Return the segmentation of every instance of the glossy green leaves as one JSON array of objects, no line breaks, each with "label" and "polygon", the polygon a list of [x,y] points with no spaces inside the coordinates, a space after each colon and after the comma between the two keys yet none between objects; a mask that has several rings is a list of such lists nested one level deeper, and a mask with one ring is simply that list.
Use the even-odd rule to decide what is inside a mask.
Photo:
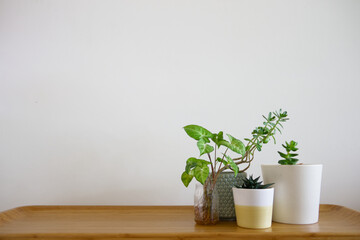
[{"label": "glossy green leaves", "polygon": [[213,137],[213,134],[211,132],[204,128],[200,126],[196,125],[188,125],[184,127],[185,132],[192,138],[196,140],[198,140],[197,145],[200,152],[200,156],[207,153],[211,153],[214,149],[213,147],[207,144],[208,143],[211,141],[208,139]]},{"label": "glossy green leaves", "polygon": [[197,180],[202,184],[204,184],[206,180],[209,175],[209,171],[210,172],[208,167],[207,166],[203,166],[203,167],[198,166],[194,168],[194,173],[196,180]]},{"label": "glossy green leaves", "polygon": [[217,145],[218,149],[222,144],[220,143],[223,141],[227,141],[223,139],[223,132],[221,131],[217,134],[213,134],[213,137],[210,139]]},{"label": "glossy green leaves", "polygon": [[279,155],[284,159],[279,160],[278,163],[282,165],[295,165],[299,159],[293,158],[299,155],[295,153],[291,153],[291,152],[295,152],[299,149],[296,147],[298,143],[292,140],[292,141],[289,142],[291,143],[285,142],[285,146],[283,143],[282,145],[285,149],[286,150],[286,154],[279,151],[278,150]]},{"label": "glossy green leaves", "polygon": [[211,164],[210,162],[205,160],[194,158],[189,158],[186,163],[185,171],[182,174],[181,179],[184,185],[187,187],[194,177],[202,184],[204,184],[209,174],[209,169],[208,165]]},{"label": "glossy green leaves", "polygon": [[181,174],[181,179],[183,183],[187,188],[188,186],[192,180],[194,176],[185,172],[183,172],[182,176]]},{"label": "glossy green leaves", "polygon": [[214,147],[210,146],[211,145],[205,144],[209,142],[209,140],[204,138],[201,138],[197,143],[197,145],[200,151],[200,156],[206,153],[212,153],[210,152],[214,151]]},{"label": "glossy green leaves", "polygon": [[226,155],[225,156],[227,160],[229,165],[234,172],[235,177],[236,177],[239,171],[239,169],[235,162],[234,163],[233,159]]},{"label": "glossy green leaves", "polygon": [[204,128],[200,126],[196,125],[188,125],[184,127],[185,132],[192,138],[196,140],[199,140],[203,138],[209,138],[213,137],[213,134],[211,132]]},{"label": "glossy green leaves", "polygon": [[229,134],[227,134],[228,137],[230,141],[230,143],[227,147],[233,151],[242,155],[246,154],[245,153],[245,145],[239,140],[235,138]]},{"label": "glossy green leaves", "polygon": [[[213,133],[203,127],[194,124],[185,126],[184,129],[188,136],[196,140],[196,144],[199,151],[199,156],[196,158],[188,158],[185,169],[181,176],[181,180],[185,186],[189,185],[193,178],[203,184],[210,178],[209,182],[215,183],[217,178],[218,174],[226,169],[230,169],[234,171],[235,176],[240,172],[238,165],[247,164],[246,168],[240,168],[243,172],[249,167],[254,158],[255,151],[261,151],[264,144],[269,143],[273,139],[275,143],[275,134],[278,130],[281,134],[282,123],[288,121],[287,112],[280,109],[279,111],[270,112],[267,116],[263,116],[266,121],[260,126],[255,128],[251,133],[252,137],[250,138],[245,138],[246,144],[229,134],[226,134],[226,140],[223,132]],[[284,153],[279,153],[286,161],[286,157],[291,158],[292,161],[296,160],[294,153],[282,154]],[[198,158],[202,157],[209,160],[208,161]],[[209,173],[211,168],[212,174]],[[229,157],[234,154],[234,157]]]},{"label": "glossy green leaves", "polygon": [[229,134],[227,134],[228,138],[229,138],[230,142],[224,139],[223,136],[223,132],[221,131],[217,134],[213,134],[212,140],[218,147],[223,146],[227,147],[228,148],[234,152],[239,154],[244,155],[246,151],[245,150],[245,145],[239,140]]}]

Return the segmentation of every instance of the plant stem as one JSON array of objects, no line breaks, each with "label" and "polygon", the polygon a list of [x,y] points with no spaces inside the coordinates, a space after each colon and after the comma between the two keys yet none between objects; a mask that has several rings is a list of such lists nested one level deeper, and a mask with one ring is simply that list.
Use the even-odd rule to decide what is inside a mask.
[{"label": "plant stem", "polygon": [[216,175],[214,179],[214,181],[215,183],[217,179],[219,174],[224,170],[220,171],[221,169],[222,164],[225,156],[229,148],[226,148],[226,149],[223,155],[222,160],[220,163],[218,170],[216,173]]},{"label": "plant stem", "polygon": [[[249,146],[249,150],[242,156],[238,158],[234,158],[233,160],[241,160],[237,162],[234,162],[238,165],[244,163],[248,163],[249,165],[244,169],[238,172],[243,172],[249,168],[250,164],[254,157],[254,152],[252,155],[249,161],[248,159],[249,155],[253,150],[255,153],[256,143],[257,139],[258,141],[259,136],[252,138],[249,142],[247,146]],[[265,139],[271,135],[271,134],[279,123],[280,122],[280,118],[278,118],[278,120],[276,122],[265,137],[262,138]],[[219,170],[217,171],[217,175],[219,174],[226,169],[227,169],[228,166],[227,165],[221,168],[219,166]],[[249,145],[250,143],[251,141],[251,145]],[[244,160],[245,158],[245,162]]]},{"label": "plant stem", "polygon": [[217,159],[216,154],[216,149],[217,147],[215,143],[214,154],[214,170],[216,171],[217,160],[215,159]]},{"label": "plant stem", "polygon": [[211,157],[209,153],[206,154],[208,155],[211,165],[212,172],[213,178],[214,179],[215,179],[214,168],[213,163],[211,159]]}]

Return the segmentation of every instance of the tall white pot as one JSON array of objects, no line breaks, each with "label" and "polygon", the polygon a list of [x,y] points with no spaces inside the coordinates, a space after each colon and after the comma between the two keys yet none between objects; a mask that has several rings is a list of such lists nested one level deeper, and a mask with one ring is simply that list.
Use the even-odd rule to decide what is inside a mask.
[{"label": "tall white pot", "polygon": [[312,224],[318,222],[322,172],[322,165],[318,164],[319,165],[261,165],[264,183],[274,183],[274,196],[273,217],[273,221],[291,224]]}]

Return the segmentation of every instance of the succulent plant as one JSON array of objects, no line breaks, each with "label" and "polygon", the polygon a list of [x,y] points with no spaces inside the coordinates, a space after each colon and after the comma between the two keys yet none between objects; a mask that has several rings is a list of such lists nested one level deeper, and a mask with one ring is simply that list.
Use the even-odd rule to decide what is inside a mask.
[{"label": "succulent plant", "polygon": [[262,181],[258,182],[260,176],[254,179],[252,174],[249,178],[244,178],[243,180],[243,184],[240,186],[236,185],[234,186],[238,188],[251,189],[264,189],[268,188],[275,183],[266,184],[262,184]]},{"label": "succulent plant", "polygon": [[282,165],[295,165],[299,159],[293,158],[299,155],[295,153],[291,153],[291,152],[295,152],[299,149],[296,147],[298,143],[292,140],[289,142],[291,143],[285,142],[285,146],[283,143],[282,145],[285,149],[287,153],[286,154],[279,151],[278,150],[279,155],[284,159],[279,160],[278,163]]}]

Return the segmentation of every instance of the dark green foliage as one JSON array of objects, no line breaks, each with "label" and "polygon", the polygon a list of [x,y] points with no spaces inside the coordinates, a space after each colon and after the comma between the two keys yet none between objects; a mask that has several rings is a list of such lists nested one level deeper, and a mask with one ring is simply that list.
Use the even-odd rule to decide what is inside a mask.
[{"label": "dark green foliage", "polygon": [[258,182],[260,176],[255,179],[253,179],[253,175],[252,175],[248,178],[244,178],[243,180],[243,184],[240,186],[234,186],[238,188],[251,189],[264,189],[268,188],[275,183],[266,184],[262,184],[262,181]]},{"label": "dark green foliage", "polygon": [[[296,147],[298,143],[292,140],[289,142],[291,143],[285,142],[285,146],[283,143],[282,145],[285,149],[286,150],[286,154],[279,151],[278,150],[279,155],[284,159],[279,160],[278,163],[282,165],[295,165],[299,159],[293,158],[299,155],[293,152],[295,152],[299,149]],[[292,152],[294,153],[291,153]]]}]

